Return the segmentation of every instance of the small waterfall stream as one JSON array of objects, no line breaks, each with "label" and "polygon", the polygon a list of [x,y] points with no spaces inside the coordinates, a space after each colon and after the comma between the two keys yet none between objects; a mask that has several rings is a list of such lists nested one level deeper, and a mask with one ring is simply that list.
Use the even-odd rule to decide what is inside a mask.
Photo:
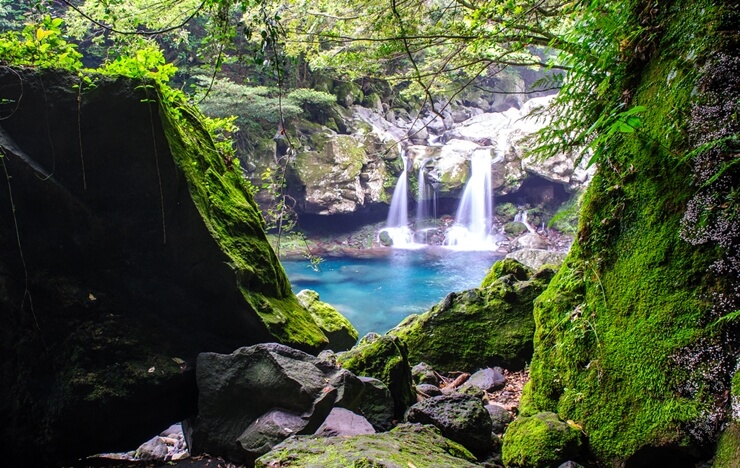
[{"label": "small waterfall stream", "polygon": [[401,155],[403,163],[403,171],[398,180],[392,196],[386,227],[380,232],[386,232],[393,242],[393,247],[403,247],[413,244],[413,240],[412,233],[408,225],[408,157],[405,150],[401,149]]},{"label": "small waterfall stream", "polygon": [[468,250],[489,250],[496,247],[491,234],[493,211],[493,198],[491,180],[491,149],[482,148],[473,152],[471,159],[471,175],[465,187],[461,201],[457,211],[455,224],[447,231],[446,245]]}]

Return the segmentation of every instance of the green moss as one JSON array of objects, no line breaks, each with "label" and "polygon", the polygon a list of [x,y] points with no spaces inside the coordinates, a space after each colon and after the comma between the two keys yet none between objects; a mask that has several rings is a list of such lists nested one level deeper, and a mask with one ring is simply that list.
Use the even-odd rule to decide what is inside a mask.
[{"label": "green moss", "polygon": [[715,286],[707,270],[718,254],[713,248],[690,245],[679,238],[680,222],[690,195],[690,171],[675,157],[685,152],[685,120],[694,97],[695,63],[705,52],[706,38],[711,36],[712,10],[709,2],[681,2],[664,12],[665,33],[656,56],[644,67],[634,89],[634,105],[646,105],[645,126],[638,137],[625,137],[611,149],[609,165],[600,167],[584,197],[577,240],[559,273],[535,304],[536,335],[530,385],[523,405],[528,415],[537,410],[551,410],[582,425],[594,457],[604,465],[627,459],[646,446],[694,447],[708,442],[712,435],[703,431],[717,410],[715,397],[710,393],[711,380],[724,378],[722,373],[708,377],[701,375],[709,364],[700,359],[701,348],[712,344],[716,338],[708,327],[711,290]]},{"label": "green moss", "polygon": [[183,104],[175,108],[164,104],[160,108],[163,126],[175,161],[185,174],[193,200],[212,236],[228,257],[235,274],[235,280],[245,299],[245,313],[256,313],[272,335],[282,343],[310,350],[318,350],[327,343],[327,339],[305,309],[300,306],[292,292],[286,274],[266,238],[263,219],[252,197],[249,186],[239,171],[228,167],[223,155],[215,148],[211,137],[200,122],[199,112]]},{"label": "green moss", "polygon": [[255,466],[264,468],[273,466],[310,468],[385,467],[476,467],[474,456],[462,446],[441,436],[438,430],[432,426],[401,424],[389,432],[349,437],[332,437],[302,436],[292,437],[258,459]]},{"label": "green moss", "polygon": [[740,424],[737,422],[732,422],[724,431],[718,443],[715,456],[712,467],[717,468],[736,468],[740,467]]},{"label": "green moss", "polygon": [[354,345],[358,338],[358,333],[349,320],[344,317],[339,311],[330,305],[319,300],[320,296],[316,291],[308,290],[302,290],[296,296],[301,304],[310,312],[314,320],[329,340],[329,348],[335,351],[342,351],[350,348]]},{"label": "green moss", "polygon": [[557,415],[551,412],[543,412],[530,417],[519,417],[509,425],[503,437],[502,460],[506,467],[516,467],[541,468],[557,465],[562,462],[578,458],[581,450],[581,434],[579,430],[558,419]]},{"label": "green moss", "polygon": [[407,343],[409,350],[409,357],[412,362],[426,362],[439,371],[471,371],[481,367],[499,365],[510,369],[523,368],[531,356],[535,322],[532,311],[533,300],[543,291],[551,276],[545,273],[531,277],[532,271],[514,260],[506,259],[495,264],[483,281],[481,288],[451,294],[423,315],[409,317],[388,333],[399,337]]}]

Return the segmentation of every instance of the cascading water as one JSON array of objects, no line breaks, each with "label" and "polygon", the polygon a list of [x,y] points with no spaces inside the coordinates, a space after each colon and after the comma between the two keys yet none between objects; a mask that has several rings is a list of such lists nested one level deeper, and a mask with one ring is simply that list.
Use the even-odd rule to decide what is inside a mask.
[{"label": "cascading water", "polygon": [[474,151],[471,157],[471,176],[465,187],[461,201],[457,211],[455,224],[447,231],[446,245],[467,250],[490,250],[497,247],[491,234],[493,210],[493,200],[491,178],[491,149],[482,149]]},{"label": "cascading water", "polygon": [[431,185],[427,182],[426,175],[426,164],[431,159],[427,158],[420,164],[418,174],[417,206],[416,213],[416,223],[417,229],[420,229],[430,216],[430,199]]},{"label": "cascading water", "polygon": [[408,225],[408,195],[407,191],[408,181],[408,158],[405,151],[401,148],[401,155],[403,163],[403,171],[399,178],[393,193],[386,226],[381,232],[385,232],[392,239],[394,247],[401,247],[413,245],[413,237]]}]

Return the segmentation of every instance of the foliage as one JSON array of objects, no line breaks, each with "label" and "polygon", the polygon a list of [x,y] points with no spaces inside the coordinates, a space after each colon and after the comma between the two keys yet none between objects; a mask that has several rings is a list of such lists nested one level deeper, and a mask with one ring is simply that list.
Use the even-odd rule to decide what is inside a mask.
[{"label": "foliage", "polygon": [[52,67],[59,67],[75,71],[82,69],[81,55],[77,50],[77,46],[65,40],[63,34],[63,20],[59,18],[52,18],[48,15],[43,17],[38,24],[27,24],[20,33],[13,31],[6,32],[0,35],[0,60],[7,64],[36,66],[45,68]]}]

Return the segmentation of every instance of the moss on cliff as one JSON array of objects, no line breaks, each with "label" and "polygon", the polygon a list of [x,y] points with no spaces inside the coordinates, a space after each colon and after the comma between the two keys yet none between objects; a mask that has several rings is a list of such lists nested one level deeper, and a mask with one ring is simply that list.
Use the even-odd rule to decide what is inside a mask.
[{"label": "moss on cliff", "polygon": [[680,238],[681,220],[690,196],[691,168],[679,162],[680,155],[687,153],[686,118],[696,97],[697,68],[712,48],[713,26],[720,9],[715,2],[703,1],[695,3],[683,2],[662,9],[658,18],[653,18],[662,32],[653,58],[622,83],[634,97],[633,105],[645,105],[644,127],[637,136],[624,137],[611,147],[608,161],[601,166],[584,197],[577,242],[547,290],[536,300],[535,315],[537,328],[530,383],[526,389],[522,409],[526,415],[542,410],[556,411],[562,418],[577,421],[588,435],[590,449],[598,462],[605,464],[640,456],[645,447],[667,448],[696,456],[713,440],[722,413],[721,394],[728,377],[721,339],[710,326],[711,294],[718,286],[708,269],[719,253],[713,246],[692,246]]},{"label": "moss on cliff", "polygon": [[183,104],[177,105],[164,103],[160,108],[163,125],[175,161],[186,175],[192,197],[214,239],[228,256],[235,274],[235,280],[246,301],[276,339],[283,343],[303,349],[318,350],[328,341],[308,312],[298,302],[292,292],[286,275],[277,257],[268,242],[263,228],[264,221],[253,199],[246,181],[238,171],[227,166],[227,160],[214,146],[210,135],[200,123],[198,111]]}]

